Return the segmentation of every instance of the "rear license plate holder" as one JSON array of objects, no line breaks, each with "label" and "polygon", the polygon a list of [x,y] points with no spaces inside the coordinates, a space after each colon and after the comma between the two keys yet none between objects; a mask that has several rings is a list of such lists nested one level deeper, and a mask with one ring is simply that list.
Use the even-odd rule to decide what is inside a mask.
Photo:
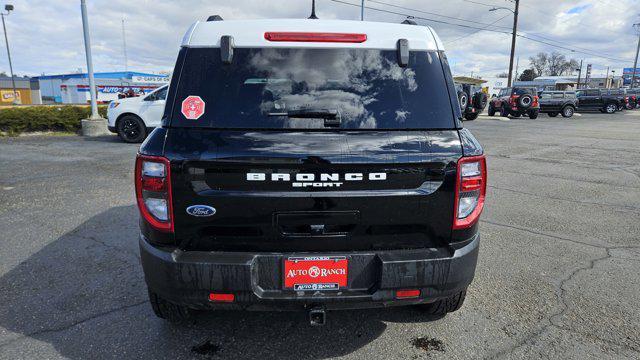
[{"label": "rear license plate holder", "polygon": [[348,280],[348,264],[349,260],[347,256],[289,256],[284,259],[283,276],[284,289],[298,291],[322,291],[339,290],[347,288]]}]

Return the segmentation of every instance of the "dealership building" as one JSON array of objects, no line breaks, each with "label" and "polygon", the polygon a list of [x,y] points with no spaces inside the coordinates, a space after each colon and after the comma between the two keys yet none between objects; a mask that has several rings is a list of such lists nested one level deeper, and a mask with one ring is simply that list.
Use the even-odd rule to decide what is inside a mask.
[{"label": "dealership building", "polygon": [[[95,82],[97,89],[97,100],[101,103],[106,103],[118,98],[118,94],[126,91],[130,89],[138,94],[143,92],[147,93],[169,82],[169,76],[138,72],[128,72],[106,72],[94,73]],[[73,74],[47,75],[40,76],[33,78],[38,81],[41,96],[43,104],[53,104],[57,103],[70,104],[85,104],[90,101],[89,82],[87,73],[75,73]]]}]

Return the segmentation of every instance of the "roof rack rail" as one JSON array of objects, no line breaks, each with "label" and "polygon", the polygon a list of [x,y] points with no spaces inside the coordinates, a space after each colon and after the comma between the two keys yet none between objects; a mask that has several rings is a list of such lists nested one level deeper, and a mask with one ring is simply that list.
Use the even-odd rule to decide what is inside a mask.
[{"label": "roof rack rail", "polygon": [[208,22],[213,21],[223,21],[223,18],[219,15],[212,15],[208,17],[206,21]]},{"label": "roof rack rail", "polygon": [[412,21],[411,17],[408,17],[408,18],[401,22],[401,24],[416,25],[418,24],[413,20]]}]

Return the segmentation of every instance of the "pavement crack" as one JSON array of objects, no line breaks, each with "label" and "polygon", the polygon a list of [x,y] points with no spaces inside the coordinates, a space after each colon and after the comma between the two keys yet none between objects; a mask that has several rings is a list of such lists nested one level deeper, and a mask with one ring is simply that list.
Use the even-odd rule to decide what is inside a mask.
[{"label": "pavement crack", "polygon": [[17,341],[27,337],[32,337],[60,332],[68,330],[74,327],[93,320],[124,310],[142,305],[148,303],[148,300],[145,300],[130,304],[125,305],[112,309],[99,313],[93,315],[73,322],[69,324],[63,326],[36,331],[31,333],[23,334],[15,338],[0,344],[0,349],[7,346]]}]

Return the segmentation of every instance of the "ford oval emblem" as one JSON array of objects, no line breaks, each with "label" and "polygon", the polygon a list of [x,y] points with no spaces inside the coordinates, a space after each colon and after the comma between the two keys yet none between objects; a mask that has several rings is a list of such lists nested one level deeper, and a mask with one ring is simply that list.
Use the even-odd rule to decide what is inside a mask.
[{"label": "ford oval emblem", "polygon": [[190,215],[198,217],[206,217],[214,215],[216,213],[216,209],[210,206],[202,205],[192,205],[194,206],[189,206],[186,210],[186,212]]}]

